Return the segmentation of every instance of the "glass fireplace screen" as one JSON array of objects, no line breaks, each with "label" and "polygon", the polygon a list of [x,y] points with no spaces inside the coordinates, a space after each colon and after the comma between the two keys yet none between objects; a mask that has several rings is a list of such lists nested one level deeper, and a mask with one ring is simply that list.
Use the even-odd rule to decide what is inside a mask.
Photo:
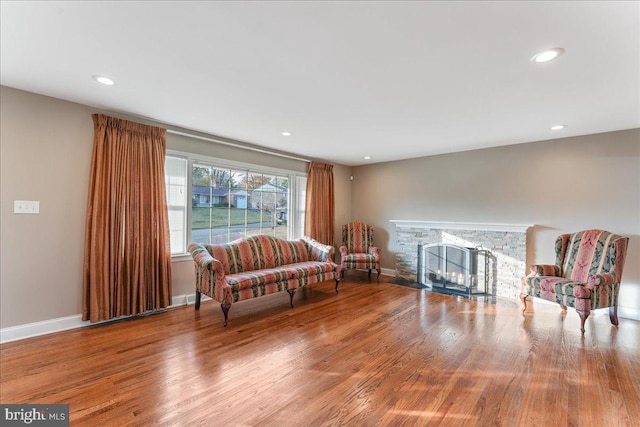
[{"label": "glass fireplace screen", "polygon": [[482,249],[465,247],[445,243],[425,245],[418,244],[418,283],[429,286],[434,290],[440,290],[452,293],[469,295],[486,294],[488,286],[488,251]]}]

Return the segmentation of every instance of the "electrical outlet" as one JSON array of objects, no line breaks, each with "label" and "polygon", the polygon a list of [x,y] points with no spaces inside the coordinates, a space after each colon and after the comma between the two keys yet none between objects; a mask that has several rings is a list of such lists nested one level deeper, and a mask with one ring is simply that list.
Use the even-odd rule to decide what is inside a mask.
[{"label": "electrical outlet", "polygon": [[19,214],[39,214],[39,201],[28,201],[14,200],[14,213]]}]

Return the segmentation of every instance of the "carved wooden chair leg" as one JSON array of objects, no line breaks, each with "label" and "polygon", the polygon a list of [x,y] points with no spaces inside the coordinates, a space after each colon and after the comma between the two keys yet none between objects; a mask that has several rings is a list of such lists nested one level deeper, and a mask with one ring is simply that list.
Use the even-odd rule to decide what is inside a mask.
[{"label": "carved wooden chair leg", "polygon": [[609,307],[609,314],[610,320],[613,325],[618,326],[619,324],[617,313],[617,306],[612,306],[614,307]]},{"label": "carved wooden chair leg", "polygon": [[381,273],[381,270],[377,270],[377,279],[375,280],[379,280],[379,277]]},{"label": "carved wooden chair leg", "polygon": [[297,289],[293,288],[295,289],[287,289],[288,294],[289,292],[290,298],[290,303],[292,309],[294,307],[293,302],[293,298],[297,290]]},{"label": "carved wooden chair leg", "polygon": [[228,304],[223,303],[221,306],[224,316],[224,324],[225,328],[227,326],[228,314],[231,304],[226,303]]},{"label": "carved wooden chair leg", "polygon": [[568,309],[566,305],[564,305],[560,304],[560,308],[561,306],[562,311],[567,311],[567,309]]},{"label": "carved wooden chair leg", "polygon": [[195,300],[195,310],[199,310],[200,306],[201,298],[201,293],[200,291],[196,291]]},{"label": "carved wooden chair leg", "polygon": [[338,292],[338,288],[339,282],[340,280],[336,277],[335,279],[336,285],[335,290],[337,294]]},{"label": "carved wooden chair leg", "polygon": [[576,310],[580,316],[581,320],[581,329],[582,335],[584,335],[585,329],[584,330],[584,325],[586,320],[589,316],[590,314],[590,310],[586,311]]},{"label": "carved wooden chair leg", "polygon": [[526,300],[528,295],[520,293],[520,297],[523,306],[522,311],[524,313],[526,309]]}]

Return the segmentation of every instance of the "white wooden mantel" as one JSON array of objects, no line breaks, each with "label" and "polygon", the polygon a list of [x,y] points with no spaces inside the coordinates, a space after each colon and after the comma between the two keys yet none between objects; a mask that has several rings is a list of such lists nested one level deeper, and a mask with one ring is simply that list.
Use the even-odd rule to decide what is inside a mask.
[{"label": "white wooden mantel", "polygon": [[406,220],[389,220],[397,227],[399,227],[433,229],[466,230],[491,231],[506,232],[517,232],[524,233],[530,228],[535,226],[531,224],[490,223],[460,222],[438,221]]}]

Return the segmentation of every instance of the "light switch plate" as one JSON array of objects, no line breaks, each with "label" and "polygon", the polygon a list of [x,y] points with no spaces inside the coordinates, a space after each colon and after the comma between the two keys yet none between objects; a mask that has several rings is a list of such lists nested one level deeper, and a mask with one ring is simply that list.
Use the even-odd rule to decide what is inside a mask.
[{"label": "light switch plate", "polygon": [[14,213],[19,214],[39,214],[39,201],[30,201],[14,200]]}]

